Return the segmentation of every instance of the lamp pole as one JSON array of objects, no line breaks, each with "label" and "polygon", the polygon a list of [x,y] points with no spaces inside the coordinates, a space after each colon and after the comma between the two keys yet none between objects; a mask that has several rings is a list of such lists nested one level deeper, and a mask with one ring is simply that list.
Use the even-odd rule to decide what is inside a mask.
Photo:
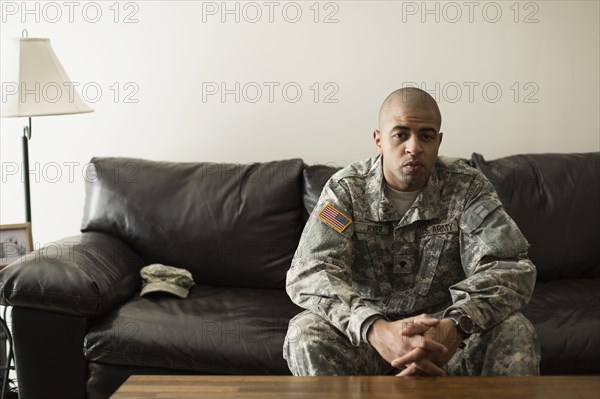
[{"label": "lamp pole", "polygon": [[29,162],[28,147],[28,142],[31,138],[32,128],[31,117],[28,117],[29,126],[25,126],[23,130],[22,142],[23,156],[24,180],[25,203],[26,221],[31,223],[31,212],[30,189]]}]

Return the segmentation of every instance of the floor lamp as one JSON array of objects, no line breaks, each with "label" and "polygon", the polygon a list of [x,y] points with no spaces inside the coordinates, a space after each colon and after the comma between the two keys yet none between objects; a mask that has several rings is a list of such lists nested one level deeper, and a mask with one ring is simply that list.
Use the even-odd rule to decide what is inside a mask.
[{"label": "floor lamp", "polygon": [[70,80],[50,44],[50,40],[46,38],[27,38],[27,32],[23,30],[23,38],[2,39],[1,61],[2,87],[2,102],[0,112],[2,118],[19,117],[28,117],[28,125],[24,127],[22,140],[23,156],[23,171],[25,194],[25,210],[27,222],[31,222],[31,201],[29,177],[29,142],[32,132],[32,117],[85,113],[94,111],[81,98],[75,89],[76,83]]},{"label": "floor lamp", "polygon": [[[24,127],[22,140],[23,156],[23,171],[25,195],[25,210],[27,222],[31,223],[31,201],[29,175],[29,156],[28,149],[32,131],[32,117],[85,113],[94,111],[80,97],[75,88],[75,84],[70,80],[52,48],[49,39],[41,38],[28,38],[25,30],[22,38],[1,39],[0,76],[2,87],[2,101],[0,105],[0,117],[4,118],[17,117],[28,117],[28,125]],[[8,389],[8,381],[13,355],[13,346],[11,333],[6,322],[6,307],[4,311],[4,315],[0,316],[0,335],[9,342],[9,349],[6,360],[6,364],[1,367],[3,378],[0,397],[4,399]]]}]

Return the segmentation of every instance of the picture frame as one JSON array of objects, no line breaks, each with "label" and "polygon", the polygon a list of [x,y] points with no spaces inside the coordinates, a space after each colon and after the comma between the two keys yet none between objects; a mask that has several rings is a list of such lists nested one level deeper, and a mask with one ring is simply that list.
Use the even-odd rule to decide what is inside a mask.
[{"label": "picture frame", "polygon": [[0,270],[33,250],[33,246],[31,222],[25,223],[0,225]]}]

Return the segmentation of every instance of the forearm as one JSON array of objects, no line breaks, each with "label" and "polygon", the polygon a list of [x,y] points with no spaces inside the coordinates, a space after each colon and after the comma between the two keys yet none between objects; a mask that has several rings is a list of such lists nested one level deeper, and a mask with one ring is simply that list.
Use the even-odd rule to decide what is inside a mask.
[{"label": "forearm", "polygon": [[531,297],[536,277],[536,268],[526,257],[518,260],[494,260],[481,267],[484,271],[479,272],[450,287],[453,304],[446,312],[446,314],[453,309],[459,309],[470,316],[476,325],[485,330],[499,323],[526,305]]},{"label": "forearm", "polygon": [[312,268],[307,266],[308,262],[317,265],[320,261],[295,258],[288,273],[286,290],[294,303],[321,316],[345,334],[355,346],[366,341],[366,335],[368,328],[375,320],[376,316],[383,317],[381,312],[369,306],[365,302],[352,288],[350,284],[326,271],[323,264],[320,271],[308,272]]},{"label": "forearm", "polygon": [[531,297],[536,277],[536,269],[527,256],[528,243],[516,224],[506,212],[490,184],[484,180],[479,191],[469,203],[460,220],[460,240],[461,260],[466,278],[450,287],[453,303],[452,308],[460,308],[472,318],[476,325],[483,329],[487,329],[502,321],[525,305]]}]

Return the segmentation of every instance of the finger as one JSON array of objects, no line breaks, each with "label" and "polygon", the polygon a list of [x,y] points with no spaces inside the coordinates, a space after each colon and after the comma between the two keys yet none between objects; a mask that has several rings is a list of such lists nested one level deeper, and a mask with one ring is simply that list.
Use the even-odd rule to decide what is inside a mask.
[{"label": "finger", "polygon": [[[421,358],[420,360],[412,361],[411,362],[411,358],[406,357],[405,359],[399,358],[392,361],[392,366],[404,370],[398,375],[416,375],[422,373],[428,375],[438,376],[442,376],[446,375],[446,372],[430,360],[427,358]],[[409,372],[405,370],[410,369]]]},{"label": "finger", "polygon": [[422,315],[424,316],[419,316],[410,322],[403,323],[401,335],[405,336],[409,336],[417,334],[424,334],[429,328],[434,326],[438,324],[439,320],[431,317],[427,315]]},{"label": "finger", "polygon": [[441,321],[428,314],[422,314],[414,318],[414,322],[417,323],[425,324],[429,326],[434,326],[436,325]]},{"label": "finger", "polygon": [[417,362],[423,359],[431,357],[440,352],[443,353],[447,352],[447,348],[443,345],[431,340],[424,339],[425,345],[416,347],[405,354],[396,359],[392,360],[391,365],[400,369],[407,366],[413,362]]},{"label": "finger", "polygon": [[425,357],[427,353],[424,349],[420,348],[415,348],[404,355],[391,361],[391,365],[396,368],[401,369],[408,367],[415,362],[419,361]]},{"label": "finger", "polygon": [[409,376],[414,375],[417,373],[418,369],[415,364],[411,364],[399,373],[395,375],[398,376]]},{"label": "finger", "polygon": [[406,323],[403,327],[401,334],[403,336],[421,335],[425,333],[425,332],[431,327],[425,324],[413,323]]},{"label": "finger", "polygon": [[410,336],[418,334],[421,335],[425,333],[438,322],[436,319],[436,323],[431,324],[423,323],[409,322],[411,323],[404,323],[402,327],[401,335],[406,336]]},{"label": "finger", "polygon": [[418,335],[411,338],[413,348],[422,348],[431,352],[438,353],[446,353],[448,350],[446,346],[442,344],[431,339],[427,338]]},{"label": "finger", "polygon": [[445,370],[444,370],[428,359],[422,359],[421,361],[413,363],[417,369],[416,374],[420,371],[432,376],[445,376],[446,374]]}]

